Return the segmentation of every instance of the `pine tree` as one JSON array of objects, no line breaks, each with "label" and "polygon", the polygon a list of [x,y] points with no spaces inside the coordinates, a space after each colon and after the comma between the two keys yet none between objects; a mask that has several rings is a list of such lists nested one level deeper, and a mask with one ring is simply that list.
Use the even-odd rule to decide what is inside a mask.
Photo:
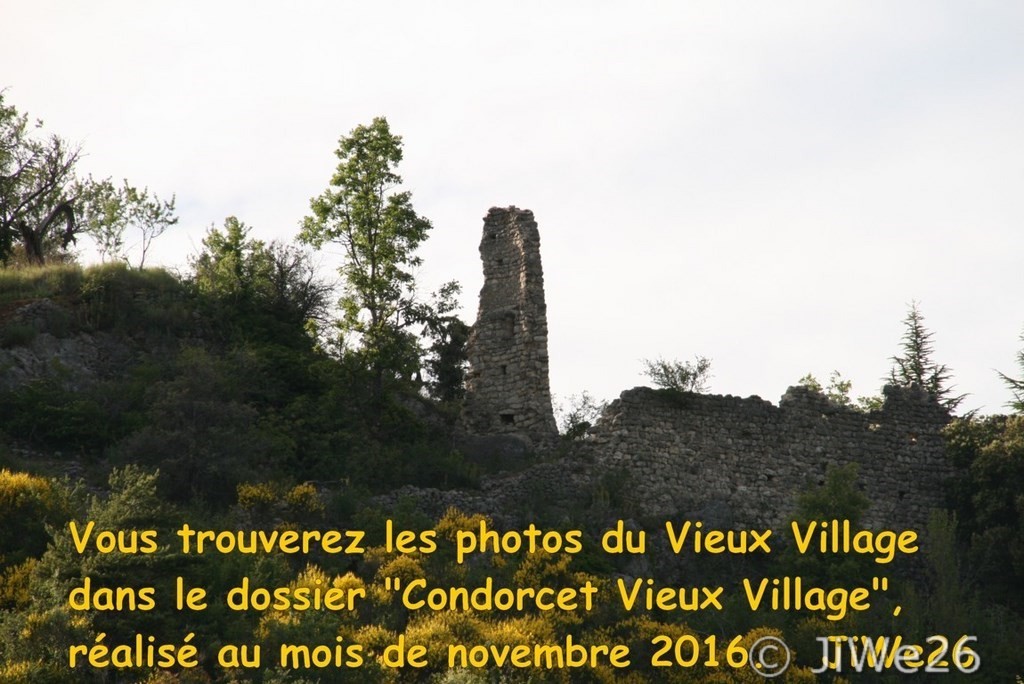
[{"label": "pine tree", "polygon": [[[1014,411],[1024,414],[1024,347],[1017,353],[1017,362],[1022,374],[1020,380],[999,372],[1000,376],[1012,392],[1014,400],[1008,404]],[[1020,338],[1024,343],[1024,332]]]},{"label": "pine tree", "polygon": [[891,384],[902,387],[917,385],[926,391],[950,412],[954,411],[967,395],[952,396],[953,388],[948,384],[952,376],[952,372],[946,365],[935,363],[932,359],[933,348],[932,341],[933,333],[926,328],[917,302],[913,301],[904,322],[905,328],[901,343],[902,355],[891,357],[893,364],[889,378]]}]

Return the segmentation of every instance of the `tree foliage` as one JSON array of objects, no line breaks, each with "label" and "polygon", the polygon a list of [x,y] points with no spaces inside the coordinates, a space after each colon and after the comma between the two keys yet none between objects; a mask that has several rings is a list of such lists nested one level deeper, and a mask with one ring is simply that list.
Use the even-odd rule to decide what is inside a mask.
[{"label": "tree foliage", "polygon": [[460,403],[464,394],[464,382],[468,359],[466,350],[471,328],[454,313],[458,305],[455,299],[462,289],[456,281],[447,282],[434,296],[432,304],[424,309],[420,315],[426,336],[430,342],[425,362],[428,375],[427,386],[430,395],[437,400],[454,406]]},{"label": "tree foliage", "polygon": [[933,333],[926,328],[917,301],[911,303],[908,313],[904,321],[904,331],[901,343],[902,354],[891,358],[893,365],[888,379],[892,384],[903,387],[914,385],[921,387],[952,413],[967,395],[954,395],[949,382],[952,376],[951,370],[945,365],[936,363],[932,358],[933,350]]},{"label": "tree foliage", "polygon": [[851,399],[852,381],[845,379],[838,370],[833,370],[829,376],[828,386],[823,386],[813,374],[809,373],[799,380],[798,384],[823,395],[836,405],[868,412],[881,409],[884,400],[879,396],[860,396],[855,400]]},{"label": "tree foliage", "polygon": [[[175,197],[165,202],[150,193],[148,188],[137,189],[124,180],[122,186],[115,186],[109,178],[99,181],[89,179],[78,186],[78,194],[81,199],[81,229],[95,240],[102,259],[128,260],[127,250],[136,249],[139,255],[137,267],[143,268],[152,242],[179,221],[175,214]],[[130,227],[140,235],[136,243],[127,245],[125,235]]]},{"label": "tree foliage", "polygon": [[[1017,362],[1019,370],[1021,374],[1020,378],[1015,378],[1000,372],[999,374],[1012,393],[1014,398],[1008,405],[1011,408],[1018,413],[1024,413],[1024,346],[1017,354]],[[1024,332],[1019,339],[1024,343]]]},{"label": "tree foliage", "polygon": [[838,370],[834,370],[830,375],[828,385],[824,388],[821,383],[813,374],[809,373],[799,380],[798,384],[823,395],[836,405],[846,407],[854,407],[853,402],[850,397],[850,392],[852,388],[852,382],[844,378]]},{"label": "tree foliage", "polygon": [[960,531],[969,550],[969,564],[974,576],[989,596],[1008,603],[1024,614],[1024,595],[1019,590],[1024,584],[1024,463],[1024,416],[992,416],[983,418],[966,418],[955,420],[946,429],[945,437],[952,460],[965,474],[951,483],[953,501],[960,523]]},{"label": "tree foliage", "polygon": [[577,395],[571,395],[568,399],[568,406],[560,405],[556,410],[560,434],[569,441],[582,438],[602,414],[607,406],[607,402],[595,398],[586,390]]},{"label": "tree foliage", "polygon": [[648,359],[643,360],[644,372],[658,388],[683,392],[694,392],[698,393],[707,391],[709,385],[711,362],[708,358],[701,356],[696,356],[693,362],[667,361],[661,358],[652,361]]},{"label": "tree foliage", "polygon": [[56,135],[41,136],[42,121],[30,122],[28,116],[5,104],[0,92],[0,261],[6,264],[20,244],[22,257],[29,263],[42,264],[48,257],[65,249],[74,241],[77,230],[74,205],[74,169],[81,151]]},{"label": "tree foliage", "polygon": [[409,328],[423,321],[423,307],[417,304],[414,270],[422,262],[415,252],[429,232],[432,224],[413,209],[410,192],[397,190],[403,181],[395,171],[403,156],[401,136],[393,135],[385,118],[378,117],[368,126],[360,125],[340,139],[336,154],[340,161],[326,191],[311,201],[312,214],[304,219],[298,239],[319,249],[328,243],[342,246],[346,262],[339,268],[345,291],[340,303],[342,341],[347,349],[358,348],[375,375],[378,391],[386,373],[410,379],[418,370],[420,353],[416,337]]},{"label": "tree foliage", "polygon": [[292,329],[301,328],[310,320],[323,320],[326,316],[327,301],[331,288],[317,277],[315,268],[306,252],[294,247],[273,242],[268,244],[249,236],[251,229],[232,215],[225,220],[223,229],[210,228],[203,242],[203,251],[192,260],[194,283],[201,293],[225,302],[236,311],[258,309],[290,325]]},{"label": "tree foliage", "polygon": [[[47,261],[70,259],[66,249],[83,233],[93,237],[104,260],[127,260],[126,252],[132,250],[138,255],[138,268],[143,268],[153,240],[177,222],[174,196],[168,201],[161,200],[146,188],[138,189],[125,181],[118,187],[110,180],[79,179],[74,173],[82,151],[56,135],[43,135],[41,121],[31,121],[27,115],[4,103],[0,91],[0,261],[6,264],[14,257],[31,264],[42,264]],[[130,229],[138,233],[138,238],[129,245],[124,235]]]}]

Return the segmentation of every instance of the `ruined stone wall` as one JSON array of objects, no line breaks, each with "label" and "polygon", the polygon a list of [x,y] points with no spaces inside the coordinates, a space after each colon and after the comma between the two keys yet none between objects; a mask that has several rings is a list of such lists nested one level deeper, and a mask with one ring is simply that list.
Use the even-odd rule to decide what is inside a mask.
[{"label": "ruined stone wall", "polygon": [[408,488],[391,495],[390,505],[404,496],[415,500],[424,512],[439,517],[449,506],[489,515],[506,526],[525,525],[543,515],[549,520],[586,520],[599,527],[618,517],[650,522],[685,519],[738,528],[785,527],[792,518],[799,495],[824,483],[828,466],[858,463],[858,486],[871,502],[863,523],[872,528],[926,530],[931,510],[944,506],[945,482],[956,473],[946,456],[941,430],[950,417],[931,397],[915,388],[887,388],[884,407],[870,414],[836,405],[805,387],[793,387],[776,406],[760,398],[674,393],[646,388],[629,389],[610,405],[586,437],[567,450],[542,452],[543,460],[523,469],[484,477],[479,491],[445,491]]},{"label": "ruined stone wall", "polygon": [[466,399],[462,416],[464,428],[471,435],[515,434],[528,438],[533,446],[551,445],[557,437],[549,386],[547,339],[548,335],[539,234],[532,212],[510,207],[491,209],[485,218],[480,250],[484,273],[484,284],[480,294],[479,312],[468,343],[469,370],[466,381]]},{"label": "ruined stone wall", "polygon": [[859,485],[872,504],[864,523],[876,527],[925,529],[931,509],[944,505],[944,483],[954,472],[945,455],[941,430],[950,416],[920,388],[887,388],[883,409],[868,414],[833,404],[822,395],[801,387],[791,388],[776,407],[763,399],[681,393],[639,388],[627,391],[611,404],[583,441],[558,450],[548,382],[547,325],[537,225],[531,212],[512,208],[492,208],[485,219],[480,250],[485,275],[478,316],[469,341],[470,364],[461,425],[470,437],[459,444],[468,458],[494,469],[511,468],[518,472],[487,476],[478,492],[404,491],[435,515],[451,504],[508,521],[524,520],[544,508],[556,515],[578,515],[581,510],[602,514],[593,505],[614,488],[614,517],[662,518],[681,517],[743,527],[782,526],[791,519],[800,493],[823,484],[829,465],[859,464]]},{"label": "ruined stone wall", "polygon": [[944,481],[952,475],[940,431],[949,414],[918,388],[887,388],[884,409],[869,414],[838,406],[802,386],[789,389],[778,407],[756,397],[746,398],[691,394],[681,395],[641,388],[628,391],[610,405],[590,435],[587,446],[599,470],[621,471],[628,480],[629,507],[647,516],[725,517],[739,526],[778,525],[788,523],[798,494],[823,483],[828,465],[859,464],[858,485],[872,503],[865,522],[871,526],[925,528],[930,510],[943,505]]}]

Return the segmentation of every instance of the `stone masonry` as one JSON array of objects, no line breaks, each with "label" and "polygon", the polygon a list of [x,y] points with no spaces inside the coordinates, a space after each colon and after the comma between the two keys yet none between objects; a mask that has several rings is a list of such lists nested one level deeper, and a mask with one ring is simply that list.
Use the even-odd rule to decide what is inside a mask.
[{"label": "stone masonry", "polygon": [[[930,395],[918,388],[885,387],[885,403],[879,411],[866,412],[835,404],[818,392],[799,386],[789,388],[777,406],[761,398],[679,393],[640,387],[625,391],[606,410],[588,434],[557,458],[531,464],[527,469],[484,477],[479,491],[402,490],[401,496],[415,500],[426,514],[439,518],[449,506],[486,514],[507,525],[524,525],[534,521],[537,505],[557,510],[553,519],[563,519],[585,509],[595,514],[590,521],[605,526],[615,517],[636,519],[656,528],[664,520],[692,520],[732,529],[785,528],[795,513],[799,495],[823,484],[830,467],[857,464],[857,485],[871,503],[862,522],[870,528],[926,531],[931,510],[945,507],[946,483],[958,473],[947,457],[941,430],[951,418]],[[593,511],[598,492],[613,486],[617,503],[615,511]]]},{"label": "stone masonry", "polygon": [[932,509],[944,506],[944,484],[956,472],[946,456],[941,430],[950,416],[927,392],[915,387],[886,387],[883,409],[867,413],[834,404],[820,394],[804,387],[791,387],[777,406],[758,398],[673,393],[645,388],[630,389],[610,404],[584,444],[600,470],[618,472],[628,480],[627,497],[631,508],[641,515],[657,517],[684,514],[704,519],[714,512],[741,526],[782,525],[793,515],[798,495],[824,483],[828,467],[858,464],[858,486],[871,502],[864,522],[873,527],[925,529]]},{"label": "stone masonry", "polygon": [[462,416],[464,428],[470,436],[515,435],[526,438],[534,448],[549,445],[557,439],[557,429],[553,415],[549,384],[548,336],[539,233],[531,211],[513,207],[491,208],[485,218],[480,251],[484,273],[484,284],[480,293],[479,312],[468,343],[469,370],[466,381],[466,398]]},{"label": "stone masonry", "polygon": [[864,523],[874,527],[925,530],[931,509],[943,507],[945,483],[957,473],[945,454],[942,430],[951,416],[920,387],[886,387],[883,408],[869,413],[834,404],[821,394],[802,387],[790,388],[777,406],[757,397],[741,398],[638,388],[621,393],[582,440],[555,450],[557,436],[548,383],[547,325],[537,226],[529,210],[492,208],[486,217],[480,250],[485,274],[478,317],[469,341],[469,371],[462,424],[469,436],[479,437],[484,453],[507,447],[502,441],[524,436],[545,458],[485,478],[481,492],[421,492],[414,497],[434,513],[452,504],[510,521],[524,514],[537,502],[562,507],[565,516],[601,498],[596,493],[611,486],[621,509],[618,514],[649,520],[682,517],[743,527],[780,526],[793,516],[799,494],[824,483],[829,467],[856,463],[858,485],[871,502]]}]

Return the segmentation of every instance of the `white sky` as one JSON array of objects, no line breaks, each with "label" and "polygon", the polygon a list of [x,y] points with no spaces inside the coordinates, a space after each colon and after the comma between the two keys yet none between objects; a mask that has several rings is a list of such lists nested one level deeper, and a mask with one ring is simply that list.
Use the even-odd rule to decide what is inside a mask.
[{"label": "white sky", "polygon": [[338,137],[382,114],[405,140],[402,174],[418,211],[435,224],[422,250],[424,290],[454,277],[464,284],[463,317],[472,322],[482,278],[477,248],[487,208],[512,204],[533,210],[540,226],[549,318],[552,390],[561,398],[585,389],[605,400],[642,383],[640,358],[713,358],[712,391],[773,400],[808,371],[823,379],[835,368],[854,381],[854,394],[876,393],[897,349],[908,302],[916,298],[935,337],[935,359],[952,367],[958,391],[972,393],[963,407],[999,413],[1010,396],[993,369],[1014,373],[1024,315],[1024,3],[1007,2],[678,2],[279,2],[0,0],[0,81],[6,100],[85,148],[82,170],[177,196],[180,225],[154,243],[155,261],[183,267],[210,225],[236,214],[262,238],[292,240],[312,198],[328,187]]}]

